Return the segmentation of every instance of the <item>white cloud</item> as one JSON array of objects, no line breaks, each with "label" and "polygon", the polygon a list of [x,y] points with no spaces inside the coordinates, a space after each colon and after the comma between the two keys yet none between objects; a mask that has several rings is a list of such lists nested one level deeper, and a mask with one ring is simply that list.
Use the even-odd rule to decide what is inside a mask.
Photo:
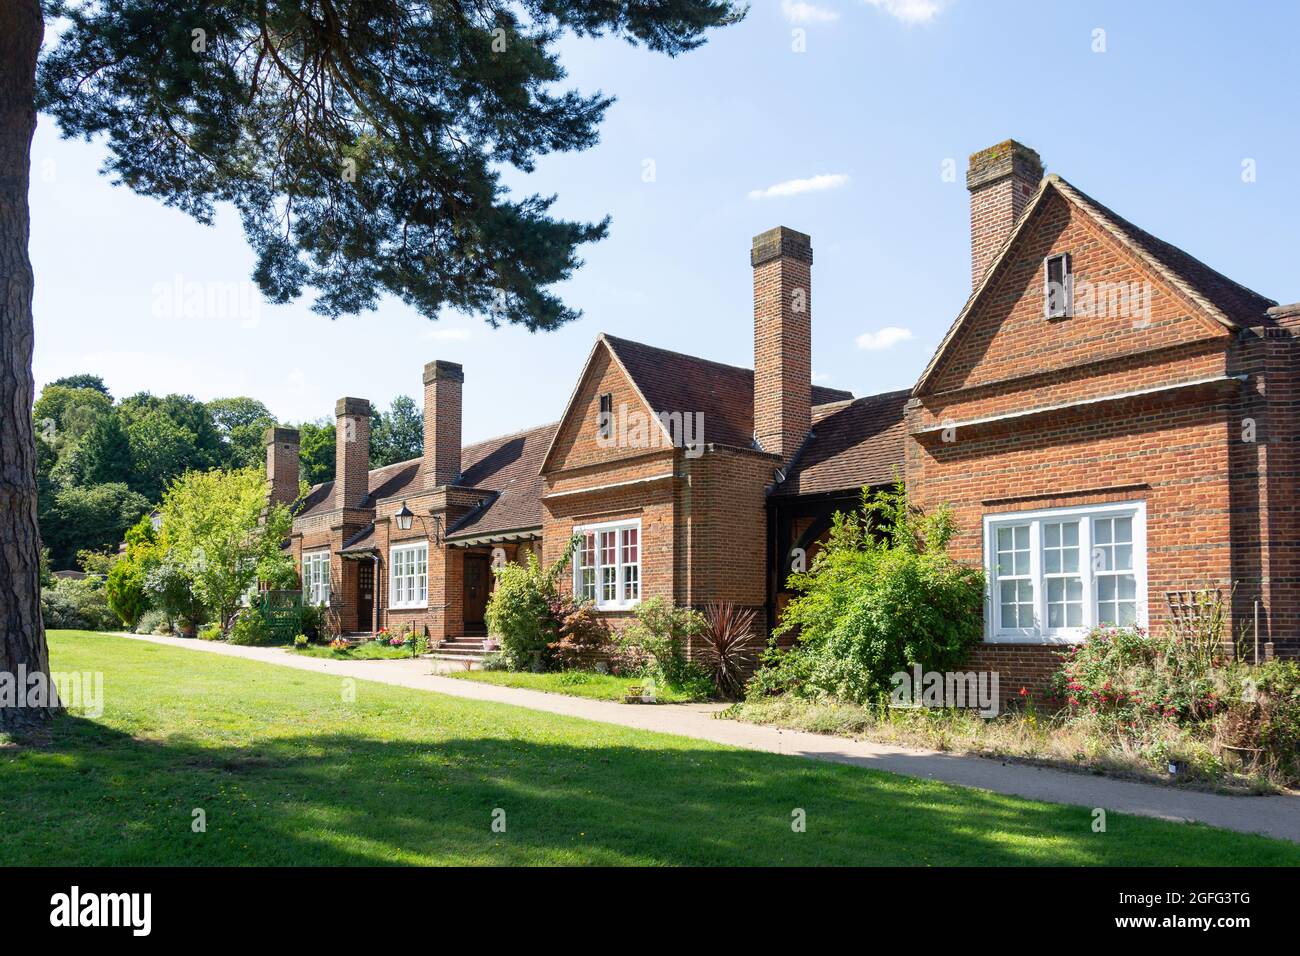
[{"label": "white cloud", "polygon": [[906,23],[927,23],[933,20],[944,8],[946,0],[864,0],[864,2]]},{"label": "white cloud", "polygon": [[796,179],[777,183],[764,189],[751,191],[747,196],[751,199],[762,199],[792,196],[810,192],[837,188],[850,183],[850,176],[843,174],[823,174],[804,179]]},{"label": "white cloud", "polygon": [[823,23],[838,20],[839,16],[838,12],[806,2],[799,0],[782,0],[781,8],[786,19],[792,23]]},{"label": "white cloud", "polygon": [[910,340],[914,337],[911,330],[905,328],[889,326],[874,332],[867,332],[860,335],[856,338],[856,343],[860,349],[875,351],[888,349],[900,342]]}]

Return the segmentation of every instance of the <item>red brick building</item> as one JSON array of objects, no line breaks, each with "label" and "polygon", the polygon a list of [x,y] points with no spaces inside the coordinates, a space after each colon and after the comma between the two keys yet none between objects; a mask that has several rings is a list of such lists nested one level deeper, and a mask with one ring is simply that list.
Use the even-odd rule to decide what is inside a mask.
[{"label": "red brick building", "polygon": [[[425,453],[422,459],[368,471],[369,403],[347,397],[337,403],[337,481],[313,488],[295,519],[292,546],[309,598],[327,602],[345,632],[413,624],[442,639],[481,634],[493,562],[518,559],[530,549],[552,562],[576,533],[582,541],[566,584],[617,623],[652,595],[694,607],[719,598],[755,608],[762,634],[778,609],[792,556],[814,549],[834,510],[855,507],[860,487],[905,479],[915,504],[951,504],[959,522],[956,556],[982,565],[990,575],[984,638],[976,660],[1003,673],[1003,688],[1040,681],[1055,663],[1052,651],[1097,623],[1161,624],[1167,591],[1212,586],[1230,596],[1234,626],[1260,621],[1260,641],[1282,654],[1300,654],[1300,586],[1296,571],[1296,341],[1300,305],[1280,307],[1129,223],[1056,176],[1044,176],[1038,154],[1011,140],[971,157],[970,172],[973,292],[913,389],[862,398],[811,385],[811,240],[782,227],[753,240],[755,368],[742,369],[605,335],[598,338],[557,423],[461,447],[462,369],[441,361],[424,368]],[[296,433],[280,428],[267,436],[271,493],[286,498],[297,479]]]}]

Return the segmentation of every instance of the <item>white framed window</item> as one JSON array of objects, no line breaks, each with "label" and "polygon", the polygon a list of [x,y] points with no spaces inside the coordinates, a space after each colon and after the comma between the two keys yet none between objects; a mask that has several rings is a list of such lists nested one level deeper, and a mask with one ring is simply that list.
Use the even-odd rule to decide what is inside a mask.
[{"label": "white framed window", "polygon": [[390,550],[390,608],[423,608],[428,606],[428,577],[427,568],[428,548],[427,541],[415,544],[393,546]]},{"label": "white framed window", "polygon": [[988,584],[985,635],[986,642],[1074,643],[1093,626],[1147,626],[1146,587],[1145,502],[1123,503],[989,515],[984,518],[985,566]]},{"label": "white framed window", "polygon": [[1047,257],[1044,261],[1045,318],[1050,319],[1067,318],[1073,316],[1073,284],[1072,261],[1069,252]]},{"label": "white framed window", "polygon": [[641,554],[640,519],[629,522],[611,522],[575,527],[573,532],[580,537],[574,558],[574,594],[578,600],[591,600],[600,609],[627,609],[639,604],[641,594],[640,558]]},{"label": "white framed window", "polygon": [[302,554],[302,579],[304,600],[307,604],[328,606],[330,598],[330,566],[329,553],[327,550]]}]

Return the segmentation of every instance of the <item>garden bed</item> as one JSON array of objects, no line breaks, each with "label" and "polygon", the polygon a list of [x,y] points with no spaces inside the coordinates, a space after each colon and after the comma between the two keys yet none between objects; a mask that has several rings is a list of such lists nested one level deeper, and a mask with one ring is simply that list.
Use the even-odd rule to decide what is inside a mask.
[{"label": "garden bed", "polygon": [[[1136,739],[1111,738],[1076,722],[1028,711],[1012,711],[987,720],[970,711],[947,709],[890,709],[826,699],[811,700],[789,695],[743,701],[720,713],[720,717],[758,724],[958,754],[967,754],[1154,783],[1237,794],[1286,792],[1294,789],[1296,781],[1263,771],[1243,772],[1237,760],[1217,752],[1208,729],[1167,725]],[[1168,765],[1174,761],[1179,771],[1170,775]]]}]

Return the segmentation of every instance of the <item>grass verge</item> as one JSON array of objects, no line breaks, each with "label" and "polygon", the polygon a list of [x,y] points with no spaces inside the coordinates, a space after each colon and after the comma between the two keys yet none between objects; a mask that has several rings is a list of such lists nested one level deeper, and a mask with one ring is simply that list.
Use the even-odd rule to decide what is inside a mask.
[{"label": "grass verge", "polygon": [[[103,715],[62,717],[38,742],[7,741],[0,751],[0,865],[415,864],[975,865],[1300,865],[1300,846],[1263,837],[1110,813],[1106,833],[1093,833],[1089,808],[1047,804],[852,767],[749,751],[532,711],[91,633],[51,632],[53,669],[103,673]],[[807,832],[792,831],[794,811],[806,812]]]}]

